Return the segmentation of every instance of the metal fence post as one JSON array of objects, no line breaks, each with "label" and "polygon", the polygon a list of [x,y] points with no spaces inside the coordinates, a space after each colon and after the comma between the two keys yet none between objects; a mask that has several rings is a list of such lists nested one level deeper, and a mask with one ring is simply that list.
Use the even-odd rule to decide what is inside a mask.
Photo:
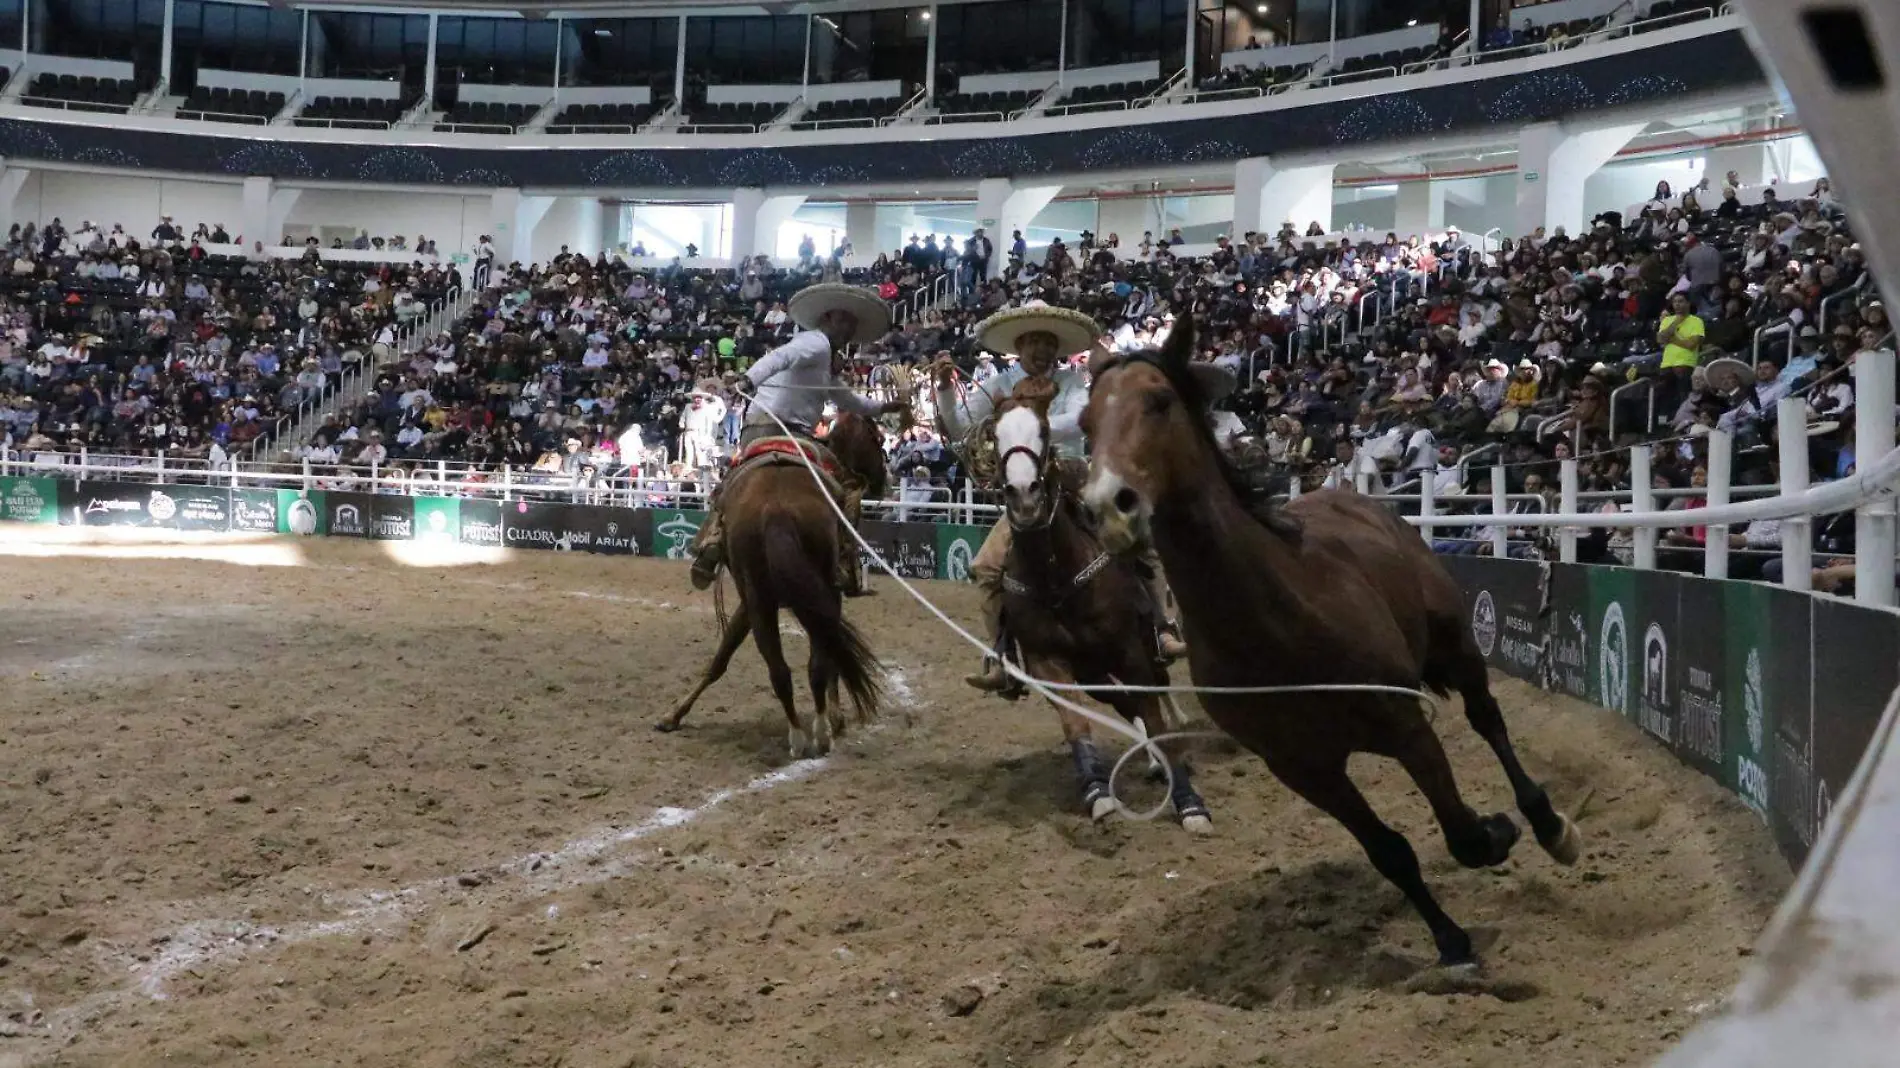
[{"label": "metal fence post", "polygon": [[[1708,446],[1708,489],[1706,507],[1719,508],[1730,504],[1732,475],[1733,435],[1728,431],[1717,429],[1710,431]],[[1729,526],[1725,524],[1707,524],[1705,528],[1705,577],[1713,579],[1725,579],[1729,577]]]},{"label": "metal fence post", "polygon": [[[1420,517],[1429,521],[1435,514],[1435,470],[1422,472],[1419,489]],[[1429,523],[1422,523],[1419,528],[1422,537],[1429,546],[1434,540],[1434,527]]]},{"label": "metal fence post", "polygon": [[[1578,462],[1574,459],[1567,459],[1560,462],[1560,511],[1567,515],[1577,514],[1579,507],[1579,485]],[[1558,532],[1559,559],[1561,563],[1573,564],[1577,562],[1578,550],[1577,544],[1578,528],[1564,527]]]},{"label": "metal fence post", "polygon": [[[1508,515],[1509,509],[1506,485],[1506,467],[1500,464],[1492,466],[1490,490],[1491,511],[1494,516],[1503,517]],[[1491,526],[1490,533],[1494,559],[1504,559],[1508,557],[1508,525],[1502,521]]]},{"label": "metal fence post", "polygon": [[[1895,448],[1895,356],[1890,350],[1862,350],[1853,363],[1856,420],[1855,457],[1857,470],[1863,470]],[[1892,496],[1876,496],[1861,506],[1856,515],[1855,599],[1861,604],[1892,607],[1895,600],[1895,505]]]},{"label": "metal fence post", "polygon": [[[1633,511],[1640,514],[1652,512],[1656,509],[1652,481],[1651,446],[1639,445],[1631,448],[1630,463]],[[1632,563],[1635,568],[1653,571],[1656,567],[1657,527],[1635,527],[1632,540]]]},{"label": "metal fence post", "polygon": [[[1800,495],[1809,488],[1810,465],[1806,427],[1805,402],[1798,398],[1784,398],[1777,405],[1780,469],[1778,480],[1781,494],[1788,496]],[[1812,589],[1813,552],[1812,520],[1806,516],[1790,516],[1780,522],[1780,544],[1783,573],[1782,584],[1791,589],[1807,591]]]},{"label": "metal fence post", "polygon": [[311,462],[307,456],[301,462],[303,492],[307,495],[314,487]]}]

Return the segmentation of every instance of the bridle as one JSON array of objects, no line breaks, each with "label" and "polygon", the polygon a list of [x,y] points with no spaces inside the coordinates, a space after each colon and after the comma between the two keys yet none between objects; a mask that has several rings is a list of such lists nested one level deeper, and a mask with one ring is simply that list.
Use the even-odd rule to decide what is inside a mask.
[{"label": "bridle", "polygon": [[[1053,459],[1047,449],[1047,422],[1042,421],[1042,454],[1027,445],[1015,445],[1002,453],[998,462],[998,471],[1007,472],[1008,460],[1018,454],[1026,456],[1037,466],[1039,487],[1037,512],[1030,522],[1020,524],[1006,507],[1005,516],[1014,534],[1042,532],[1053,526],[1062,498],[1068,491],[1063,487]],[[1051,608],[1060,607],[1068,598],[1086,587],[1114,561],[1107,549],[1100,549],[1097,555],[1072,576],[1064,588],[1058,585]],[[1001,584],[1007,592],[1022,596],[1031,596],[1037,590],[1010,575],[1009,561],[1005,560]],[[1052,571],[1055,565],[1053,544],[1045,561],[1044,575]],[[1011,545],[1010,558],[1015,558],[1020,542]]]}]

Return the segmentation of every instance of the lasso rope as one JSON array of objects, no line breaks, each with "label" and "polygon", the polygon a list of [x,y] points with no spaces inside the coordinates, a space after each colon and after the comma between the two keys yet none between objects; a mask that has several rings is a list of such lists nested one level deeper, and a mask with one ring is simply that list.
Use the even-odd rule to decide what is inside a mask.
[{"label": "lasso rope", "polygon": [[[1162,814],[1171,803],[1175,782],[1174,770],[1158,743],[1173,739],[1227,737],[1222,731],[1180,731],[1153,735],[1061,696],[1060,692],[1112,692],[1170,694],[1181,693],[1247,695],[1324,692],[1343,693],[1370,693],[1409,696],[1437,707],[1435,697],[1423,691],[1394,686],[1355,684],[1231,687],[1107,685],[1095,686],[1042,680],[1027,674],[1004,657],[999,660],[1004,672],[1056,705],[1133,742],[1111,768],[1106,786],[1116,808],[1125,818],[1148,821]],[[831,497],[815,464],[799,449],[799,456],[830,508],[870,558],[913,599],[959,637],[987,657],[992,653],[988,644],[957,623],[900,575],[858,531],[839,505]],[[1121,804],[1115,793],[1115,781],[1126,761],[1139,752],[1146,752],[1165,774],[1169,796],[1146,812],[1134,813]],[[789,436],[793,431],[770,407],[752,401]]]}]

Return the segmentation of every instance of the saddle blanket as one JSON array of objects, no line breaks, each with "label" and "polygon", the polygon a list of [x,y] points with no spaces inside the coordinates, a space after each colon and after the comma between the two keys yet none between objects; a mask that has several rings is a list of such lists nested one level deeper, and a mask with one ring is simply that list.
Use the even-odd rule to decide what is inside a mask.
[{"label": "saddle blanket", "polygon": [[837,463],[830,451],[813,442],[791,437],[777,436],[759,439],[734,456],[731,465],[735,469],[753,461],[770,456],[776,458],[781,456],[798,463],[797,456],[801,452],[825,472],[835,477],[838,473]]}]

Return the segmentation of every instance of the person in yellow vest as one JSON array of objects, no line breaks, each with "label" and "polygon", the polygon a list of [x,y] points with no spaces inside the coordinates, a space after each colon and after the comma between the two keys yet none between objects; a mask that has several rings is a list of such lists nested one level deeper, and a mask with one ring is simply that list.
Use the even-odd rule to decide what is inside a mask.
[{"label": "person in yellow vest", "polygon": [[1656,339],[1663,350],[1661,365],[1663,395],[1657,398],[1657,411],[1673,413],[1689,392],[1694,369],[1699,364],[1706,331],[1704,321],[1693,312],[1690,298],[1686,292],[1678,292],[1669,297],[1669,313],[1662,317]]}]

